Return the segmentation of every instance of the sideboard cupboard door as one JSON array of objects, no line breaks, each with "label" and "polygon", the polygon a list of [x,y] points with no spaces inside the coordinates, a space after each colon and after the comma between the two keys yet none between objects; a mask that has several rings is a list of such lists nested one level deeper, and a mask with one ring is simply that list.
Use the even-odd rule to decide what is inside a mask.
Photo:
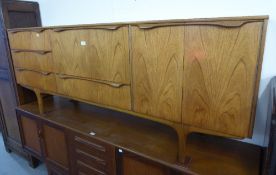
[{"label": "sideboard cupboard door", "polygon": [[20,115],[19,118],[20,125],[22,132],[21,131],[23,146],[27,151],[36,156],[40,157],[41,155],[40,137],[39,135],[40,131],[39,128],[39,124],[36,119],[31,118],[23,115]]},{"label": "sideboard cupboard door", "polygon": [[50,38],[50,34],[51,30],[46,30],[42,31],[22,31],[14,32],[12,31],[8,32],[9,37],[9,41],[11,49],[15,49],[32,50],[51,50]]},{"label": "sideboard cupboard door", "polygon": [[118,158],[118,174],[123,175],[179,175],[182,173],[176,172],[164,166],[146,159],[138,156],[131,153],[125,152],[121,153],[119,153]]},{"label": "sideboard cupboard door", "polygon": [[62,171],[69,172],[69,162],[67,146],[67,142],[65,132],[61,129],[54,127],[54,126],[43,123],[42,125],[43,135],[44,149],[46,162],[47,166],[56,167],[56,169],[60,169]]},{"label": "sideboard cupboard door", "polygon": [[151,116],[176,122],[181,122],[181,110],[182,88],[183,64],[183,55],[184,45],[183,47],[184,30],[184,26],[170,26],[168,27],[162,27],[150,29],[141,29],[138,27],[131,27],[132,39],[132,54],[133,98],[133,107],[135,112],[143,113]]},{"label": "sideboard cupboard door", "polygon": [[248,136],[250,124],[252,101],[255,85],[260,44],[262,28],[263,22],[252,22],[239,27],[231,28],[203,25],[194,25],[185,27],[185,44],[185,50],[183,87],[183,104],[182,111],[183,123],[232,135],[243,137]]},{"label": "sideboard cupboard door", "polygon": [[124,26],[117,29],[66,29],[62,30],[58,28],[54,31],[52,36],[53,60],[55,61],[56,69],[59,73],[69,75],[113,82],[129,84],[130,83],[129,72],[129,56],[128,33],[128,26]]}]

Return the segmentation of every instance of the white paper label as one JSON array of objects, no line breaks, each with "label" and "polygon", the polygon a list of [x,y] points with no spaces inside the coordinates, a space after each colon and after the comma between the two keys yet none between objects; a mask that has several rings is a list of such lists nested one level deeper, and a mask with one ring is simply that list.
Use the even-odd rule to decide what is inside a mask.
[{"label": "white paper label", "polygon": [[81,41],[80,44],[82,46],[86,46],[87,45],[86,41]]},{"label": "white paper label", "polygon": [[96,134],[97,133],[93,132],[88,133],[93,136],[96,135]]}]

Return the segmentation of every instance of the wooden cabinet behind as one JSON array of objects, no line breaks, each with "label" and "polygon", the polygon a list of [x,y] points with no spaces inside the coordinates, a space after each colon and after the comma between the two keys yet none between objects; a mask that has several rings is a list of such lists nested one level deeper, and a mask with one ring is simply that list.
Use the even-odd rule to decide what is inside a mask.
[{"label": "wooden cabinet behind", "polygon": [[[4,139],[5,146],[7,151],[16,151],[21,153],[25,155],[22,148],[22,140],[20,139],[20,135],[18,123],[15,110],[16,106],[20,103],[21,104],[34,99],[33,95],[30,91],[26,91],[16,85],[12,65],[10,54],[9,43],[8,37],[5,29],[19,27],[30,27],[41,26],[41,23],[39,11],[39,6],[37,2],[25,1],[14,1],[2,0],[0,3],[0,69],[0,102],[1,107],[0,122],[2,129],[2,135]],[[29,37],[28,39],[24,41],[25,43],[29,41]],[[21,92],[25,93],[21,97]]]},{"label": "wooden cabinet behind", "polygon": [[258,70],[257,68],[260,49],[260,45],[263,23],[261,22],[252,22],[239,27],[229,28],[225,27],[204,25],[205,26],[185,26],[185,48],[183,82],[183,93],[182,116],[183,123],[201,128],[203,128],[241,137],[245,137],[249,135],[253,103],[253,99]]},{"label": "wooden cabinet behind", "polygon": [[21,136],[24,150],[31,155],[35,156],[37,158],[46,162],[49,173],[58,174],[65,174],[63,175],[69,174],[69,153],[66,134],[65,129],[61,127],[43,120],[39,120],[37,117],[30,114],[23,114],[19,111],[18,113],[19,125],[21,129]]}]

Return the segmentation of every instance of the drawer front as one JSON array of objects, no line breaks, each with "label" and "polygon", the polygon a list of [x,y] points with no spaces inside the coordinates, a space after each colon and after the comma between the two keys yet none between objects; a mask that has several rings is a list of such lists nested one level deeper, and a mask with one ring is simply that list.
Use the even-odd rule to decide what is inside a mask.
[{"label": "drawer front", "polygon": [[54,74],[52,73],[35,71],[31,70],[17,68],[15,69],[16,79],[17,83],[34,88],[37,88],[43,90],[54,92],[56,91],[56,79]]},{"label": "drawer front", "polygon": [[52,54],[50,53],[29,52],[22,52],[12,51],[12,56],[14,67],[20,68],[24,68],[32,70],[42,71],[53,72]]},{"label": "drawer front", "polygon": [[18,49],[37,50],[51,50],[50,39],[50,30],[46,30],[41,32],[29,31],[11,32],[11,31],[8,33],[10,45],[11,49]]},{"label": "drawer front", "polygon": [[102,142],[89,137],[77,134],[76,134],[72,137],[73,143],[73,153],[75,158],[74,162],[76,166],[77,171],[80,175],[81,173],[88,174],[97,174],[102,175],[106,174],[110,175],[115,174],[115,149],[113,146],[106,144]]},{"label": "drawer front", "polygon": [[104,105],[121,108],[122,109],[130,110],[131,106],[130,90],[130,86],[121,84],[105,82],[94,80],[81,78],[77,77],[67,76],[62,75],[64,76],[57,75],[57,85],[58,93],[75,98],[92,102]]},{"label": "drawer front", "polygon": [[121,27],[115,30],[99,29],[88,29],[72,30],[68,30],[57,32],[53,32],[52,38],[53,54],[54,61],[58,71],[63,74],[72,75],[76,76],[109,81],[115,82],[128,83],[130,82],[129,73],[129,57],[128,34],[128,27]]}]

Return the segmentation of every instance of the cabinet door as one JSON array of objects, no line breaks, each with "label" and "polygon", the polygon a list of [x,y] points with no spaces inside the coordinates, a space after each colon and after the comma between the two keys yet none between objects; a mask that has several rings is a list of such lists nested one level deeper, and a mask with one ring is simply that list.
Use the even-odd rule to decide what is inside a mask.
[{"label": "cabinet door", "polygon": [[133,92],[133,105],[134,111],[150,115],[155,117],[177,122],[181,122],[181,110],[182,88],[183,64],[183,53],[184,45],[183,47],[184,27],[180,26],[171,26],[167,27],[162,27],[150,29],[141,29],[138,27],[131,27],[132,37],[132,60]]},{"label": "cabinet door", "polygon": [[166,167],[156,163],[152,162],[148,160],[135,155],[130,153],[125,152],[123,153],[119,153],[122,155],[118,156],[121,158],[119,158],[121,162],[117,162],[120,166],[120,174],[125,175],[180,175],[180,173],[176,172],[173,171]]},{"label": "cabinet door", "polygon": [[240,27],[231,28],[203,25],[194,25],[185,27],[185,52],[183,82],[183,104],[182,111],[183,123],[228,134],[244,137],[248,135],[254,91],[257,72],[257,68],[262,28],[262,22],[254,22],[245,24]]},{"label": "cabinet door", "polygon": [[41,155],[41,151],[40,138],[39,134],[40,132],[39,127],[39,123],[35,120],[37,119],[30,118],[22,115],[18,118],[20,118],[20,123],[22,132],[23,146],[26,150],[35,155],[40,157]]},{"label": "cabinet door", "polygon": [[57,31],[60,29],[56,28],[52,35],[53,57],[57,71],[63,74],[100,80],[129,84],[129,57],[128,34],[128,28],[127,26],[121,27],[115,30],[107,29],[91,29],[67,30]]},{"label": "cabinet door", "polygon": [[43,131],[43,135],[44,149],[47,166],[54,167],[60,171],[61,172],[68,172],[69,170],[69,163],[67,147],[66,137],[64,131],[62,130],[44,123],[42,126]]}]

